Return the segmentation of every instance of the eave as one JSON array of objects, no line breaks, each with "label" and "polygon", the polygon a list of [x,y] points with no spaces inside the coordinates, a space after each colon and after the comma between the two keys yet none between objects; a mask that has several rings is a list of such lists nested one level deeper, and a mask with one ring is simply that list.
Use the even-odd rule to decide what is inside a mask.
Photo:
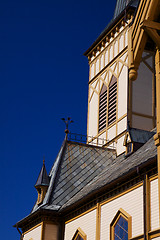
[{"label": "eave", "polygon": [[50,220],[55,222],[59,222],[59,217],[57,211],[52,210],[40,209],[30,214],[18,222],[14,225],[12,226],[16,228],[21,228],[23,232],[27,230],[25,229],[28,229],[34,225],[41,222],[48,217],[49,220],[50,218]]},{"label": "eave", "polygon": [[127,13],[131,12],[129,11],[134,12],[135,8],[136,7],[131,6],[127,6],[121,13],[118,17],[114,19],[114,21],[109,24],[109,26],[104,29],[104,30],[94,42],[87,50],[87,51],[84,52],[84,56],[88,57],[94,49],[98,47],[99,43],[103,41],[104,37],[117,27],[118,24],[120,20],[122,21],[125,17],[127,11]]}]

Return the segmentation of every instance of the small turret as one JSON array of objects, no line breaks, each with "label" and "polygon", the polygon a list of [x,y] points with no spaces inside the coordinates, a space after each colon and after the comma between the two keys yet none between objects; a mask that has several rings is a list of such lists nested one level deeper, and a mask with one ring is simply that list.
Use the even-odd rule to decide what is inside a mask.
[{"label": "small turret", "polygon": [[35,187],[38,193],[38,197],[37,202],[38,205],[42,203],[48,188],[49,184],[49,178],[47,174],[47,172],[45,166],[45,162],[43,159],[43,165],[39,175],[37,181],[35,185]]}]

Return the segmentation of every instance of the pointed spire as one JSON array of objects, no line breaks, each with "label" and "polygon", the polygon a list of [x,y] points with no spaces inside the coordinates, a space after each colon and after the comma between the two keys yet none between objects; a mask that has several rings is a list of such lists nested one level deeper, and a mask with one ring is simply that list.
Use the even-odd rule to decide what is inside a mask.
[{"label": "pointed spire", "polygon": [[44,186],[49,186],[49,179],[45,166],[45,161],[43,158],[43,165],[39,175],[37,181],[35,185],[35,187]]}]

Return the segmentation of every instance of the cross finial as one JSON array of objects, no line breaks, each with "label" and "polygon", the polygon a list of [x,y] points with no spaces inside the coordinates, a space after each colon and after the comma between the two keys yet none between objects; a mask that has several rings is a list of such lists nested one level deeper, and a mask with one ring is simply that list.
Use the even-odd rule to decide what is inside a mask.
[{"label": "cross finial", "polygon": [[73,123],[73,119],[72,121],[70,117],[67,117],[67,119],[63,118],[61,118],[62,122],[63,120],[66,126],[65,132],[66,134],[66,138],[67,136],[69,132],[69,131],[68,127],[69,123]]}]

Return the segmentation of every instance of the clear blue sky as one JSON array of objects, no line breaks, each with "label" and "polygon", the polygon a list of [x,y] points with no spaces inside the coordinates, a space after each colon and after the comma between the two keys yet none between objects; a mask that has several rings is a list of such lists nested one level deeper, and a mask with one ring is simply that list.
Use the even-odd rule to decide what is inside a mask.
[{"label": "clear blue sky", "polygon": [[65,126],[60,118],[70,116],[74,121],[70,128],[71,132],[86,134],[87,110],[88,74],[88,59],[82,55],[94,41],[112,18],[116,0],[111,1],[107,0],[96,1],[94,0],[69,1],[39,0],[6,0],[0,2],[0,109],[1,113],[0,124],[0,149],[1,163],[0,174],[1,178],[0,195],[0,219],[1,239],[7,240],[10,239],[15,240],[19,239],[19,233],[11,226],[30,213],[31,210],[37,197],[37,193],[34,187],[42,164],[44,154],[48,173],[55,159],[64,138],[64,132]]}]

